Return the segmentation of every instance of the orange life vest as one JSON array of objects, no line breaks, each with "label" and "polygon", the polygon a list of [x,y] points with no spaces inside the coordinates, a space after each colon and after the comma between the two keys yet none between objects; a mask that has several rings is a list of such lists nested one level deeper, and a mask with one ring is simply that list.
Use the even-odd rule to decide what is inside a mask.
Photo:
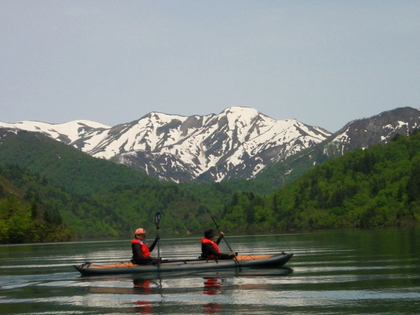
[{"label": "orange life vest", "polygon": [[[218,246],[215,242],[211,240],[206,238],[202,238],[201,243],[204,244],[211,244],[213,248],[218,252],[216,253],[221,253],[221,252],[218,247]],[[215,258],[215,256],[214,255],[210,255],[207,257],[211,258]]]},{"label": "orange life vest", "polygon": [[132,246],[134,244],[139,244],[142,252],[143,257],[150,257],[150,251],[148,246],[145,242],[138,239],[133,239],[131,242]]}]

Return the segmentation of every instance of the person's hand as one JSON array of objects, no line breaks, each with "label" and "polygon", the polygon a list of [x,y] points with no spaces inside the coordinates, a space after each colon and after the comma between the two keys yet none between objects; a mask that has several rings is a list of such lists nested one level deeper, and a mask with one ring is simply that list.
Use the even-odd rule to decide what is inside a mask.
[{"label": "person's hand", "polygon": [[220,234],[220,236],[224,236],[225,234],[225,233],[221,231]]}]

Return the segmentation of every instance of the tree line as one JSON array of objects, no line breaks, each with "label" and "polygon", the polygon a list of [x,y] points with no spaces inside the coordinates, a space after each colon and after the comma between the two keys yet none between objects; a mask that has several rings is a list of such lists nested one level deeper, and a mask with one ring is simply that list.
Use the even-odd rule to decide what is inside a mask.
[{"label": "tree line", "polygon": [[358,149],[339,158],[330,160],[306,173],[291,184],[287,185],[273,194],[265,198],[251,193],[245,193],[235,194],[230,204],[225,207],[223,213],[224,223],[239,232],[247,230],[271,232],[282,230],[336,228],[359,228],[393,226],[409,226],[418,225],[420,221],[420,134],[417,130],[409,137],[397,136],[387,145],[375,145],[367,149]]},{"label": "tree line", "polygon": [[[73,240],[91,238],[130,237],[136,227],[152,228],[156,212],[160,212],[166,219],[161,221],[161,227],[166,235],[178,235],[201,234],[206,227],[214,225],[210,217],[215,216],[224,230],[233,233],[259,232],[272,233],[283,230],[391,226],[413,226],[420,222],[420,133],[416,132],[407,137],[398,135],[388,145],[376,145],[364,150],[356,150],[339,158],[323,163],[272,194],[262,195],[252,191],[239,191],[232,182],[220,183],[199,183],[178,184],[149,180],[146,176],[136,177],[127,174],[129,180],[121,182],[109,161],[101,161],[111,173],[111,182],[95,187],[94,174],[88,171],[89,186],[74,188],[75,183],[84,182],[83,171],[78,173],[68,167],[53,166],[57,173],[51,177],[48,172],[39,173],[19,164],[6,163],[0,164],[0,243],[13,243]],[[79,160],[84,170],[97,160]],[[101,174],[100,182],[105,181],[108,170]],[[68,184],[63,178],[73,178]],[[250,187],[239,183],[239,187]],[[54,155],[52,149],[49,157]]]}]

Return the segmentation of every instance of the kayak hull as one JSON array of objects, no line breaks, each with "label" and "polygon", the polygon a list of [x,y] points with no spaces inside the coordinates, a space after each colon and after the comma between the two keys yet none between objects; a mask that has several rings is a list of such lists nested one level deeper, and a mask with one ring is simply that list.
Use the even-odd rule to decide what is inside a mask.
[{"label": "kayak hull", "polygon": [[243,267],[280,267],[284,265],[292,258],[293,254],[279,253],[278,254],[268,255],[247,255],[237,256],[236,259],[214,259],[204,260],[200,259],[170,260],[161,260],[160,264],[148,265],[137,265],[130,262],[124,262],[107,265],[96,265],[88,263],[85,263],[81,265],[74,265],[74,268],[83,275],[99,275],[120,274],[143,273],[168,272],[194,270],[194,271],[233,268],[239,269]]}]

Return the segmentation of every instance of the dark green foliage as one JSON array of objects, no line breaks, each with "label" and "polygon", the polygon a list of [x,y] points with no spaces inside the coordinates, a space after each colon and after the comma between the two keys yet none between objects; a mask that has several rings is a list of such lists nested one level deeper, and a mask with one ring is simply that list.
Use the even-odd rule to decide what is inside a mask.
[{"label": "dark green foliage", "polygon": [[[43,201],[48,200],[37,193],[40,188],[44,193],[51,189],[55,189],[38,176],[16,165],[12,165],[8,166],[0,165],[0,183],[3,193],[0,197],[0,243],[19,243],[30,242],[63,241],[72,239],[72,233],[64,224],[58,209]],[[18,186],[24,187],[24,191],[19,189],[11,182],[16,182]],[[30,183],[30,185],[25,184]]]},{"label": "dark green foliage", "polygon": [[[157,181],[129,168],[106,161],[93,158],[75,149],[39,135],[25,133],[13,140],[0,142],[0,160],[8,164],[0,165],[0,242],[24,242],[47,241],[89,238],[130,237],[136,228],[143,227],[154,233],[154,215],[159,211],[162,215],[161,227],[165,235],[201,235],[205,227],[215,227],[210,215],[214,215],[223,230],[229,233],[263,232],[268,233],[286,229],[305,229],[392,226],[405,226],[417,224],[420,220],[420,132],[407,137],[399,136],[386,146],[377,145],[365,150],[357,150],[316,167],[294,181],[270,195],[266,195],[270,181],[245,181],[239,180],[216,183],[195,183],[177,184]],[[288,170],[277,168],[271,176],[282,186],[285,180],[282,174]]]},{"label": "dark green foliage", "polygon": [[110,161],[94,158],[72,147],[56,141],[39,133],[35,133],[20,131],[16,134],[8,134],[2,141],[0,145],[0,163],[11,164],[17,164],[43,176],[55,185],[61,187],[70,193],[81,194],[100,193],[113,188],[119,185],[134,184],[141,182],[157,182],[148,176],[139,172],[133,172],[133,170],[125,166],[116,164]]},{"label": "dark green foliage", "polygon": [[[57,227],[65,225],[71,227],[72,234],[67,228],[66,239],[96,238],[103,237],[130,237],[137,227],[142,227],[154,230],[153,222],[155,213],[160,211],[165,219],[161,223],[162,230],[168,235],[174,235],[201,234],[203,229],[210,221],[209,213],[214,213],[223,206],[223,201],[227,203],[230,195],[224,192],[222,186],[215,184],[198,186],[190,185],[183,186],[170,183],[160,183],[153,181],[149,184],[138,184],[118,186],[104,193],[79,195],[67,192],[63,189],[54,186],[44,177],[16,165],[1,165],[0,170],[4,182],[8,180],[20,189],[7,197],[0,200],[4,205],[0,209],[2,221],[0,221],[0,242],[22,242],[59,240],[58,229],[55,239],[51,233],[46,236],[36,228],[31,227],[32,232],[28,232],[29,227],[33,222],[38,221]],[[206,216],[197,216],[198,209],[205,209]],[[13,213],[14,221],[9,220],[9,213]],[[24,231],[25,237],[16,237],[22,233],[17,231]],[[4,226],[12,226],[5,232]],[[212,196],[218,197],[213,201]],[[13,235],[13,238],[5,235]]]},{"label": "dark green foliage", "polygon": [[[409,137],[399,136],[386,146],[375,145],[365,150],[357,150],[341,157],[327,162],[308,172],[294,182],[279,190],[273,195],[261,201],[255,202],[255,197],[245,193],[234,197],[231,204],[225,208],[225,218],[230,225],[238,231],[249,229],[270,231],[274,229],[308,229],[415,225],[420,222],[420,133],[415,133]],[[253,219],[249,220],[250,213],[254,214]]]},{"label": "dark green foliage", "polygon": [[[26,132],[16,134],[8,134],[0,144],[0,161],[18,164],[8,164],[3,169],[4,175],[27,195],[29,200],[35,199],[43,202],[45,209],[43,220],[54,222],[59,220],[52,209],[57,209],[63,222],[72,229],[74,238],[86,238],[131,236],[135,228],[142,226],[148,229],[153,228],[154,214],[159,210],[167,219],[161,222],[166,234],[180,234],[201,233],[204,225],[208,224],[209,216],[197,216],[198,208],[206,208],[207,213],[217,213],[230,198],[230,190],[219,184],[189,184],[177,185],[173,183],[159,182],[143,174],[121,165],[111,162],[93,158],[75,149],[38,134]],[[30,210],[32,220],[39,206],[35,204]]]}]

